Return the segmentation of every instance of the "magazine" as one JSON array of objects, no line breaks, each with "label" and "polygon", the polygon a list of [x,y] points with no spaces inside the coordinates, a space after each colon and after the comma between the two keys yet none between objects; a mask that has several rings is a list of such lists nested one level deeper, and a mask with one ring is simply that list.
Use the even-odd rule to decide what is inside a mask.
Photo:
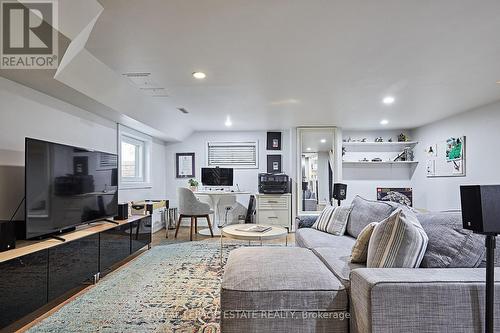
[{"label": "magazine", "polygon": [[262,233],[271,229],[272,228],[271,226],[253,225],[251,226],[246,226],[238,228],[235,230],[246,232],[260,232]]}]

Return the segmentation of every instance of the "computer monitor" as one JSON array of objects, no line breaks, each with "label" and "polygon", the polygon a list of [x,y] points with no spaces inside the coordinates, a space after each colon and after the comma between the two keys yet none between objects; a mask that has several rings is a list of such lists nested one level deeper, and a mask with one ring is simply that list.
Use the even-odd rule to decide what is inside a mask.
[{"label": "computer monitor", "polygon": [[202,168],[202,184],[205,186],[233,186],[233,168]]}]

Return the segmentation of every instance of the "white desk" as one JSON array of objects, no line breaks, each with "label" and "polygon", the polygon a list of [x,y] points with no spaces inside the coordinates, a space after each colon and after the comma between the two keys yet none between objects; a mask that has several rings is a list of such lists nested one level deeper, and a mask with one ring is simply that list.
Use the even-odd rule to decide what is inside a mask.
[{"label": "white desk", "polygon": [[[221,231],[218,227],[219,223],[219,218],[218,214],[219,204],[221,197],[226,196],[248,195],[252,193],[248,192],[240,191],[229,192],[231,191],[219,191],[215,190],[213,191],[200,191],[194,192],[195,195],[200,196],[204,195],[209,197],[212,207],[214,211],[214,217],[212,225],[213,233],[215,235],[221,235]],[[210,231],[207,227],[207,229],[203,229],[198,232],[200,235],[210,236]]]}]

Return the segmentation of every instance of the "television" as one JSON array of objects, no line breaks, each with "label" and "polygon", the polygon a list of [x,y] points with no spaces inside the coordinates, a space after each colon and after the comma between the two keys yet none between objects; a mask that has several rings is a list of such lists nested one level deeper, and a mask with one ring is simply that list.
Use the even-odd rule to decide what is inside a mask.
[{"label": "television", "polygon": [[112,217],[117,214],[118,198],[118,155],[96,151],[34,139],[26,138],[25,143],[25,215],[26,239],[35,238],[63,232],[76,226]]},{"label": "television", "polygon": [[202,184],[205,186],[233,186],[233,168],[221,168],[215,167],[217,168],[202,168]]}]

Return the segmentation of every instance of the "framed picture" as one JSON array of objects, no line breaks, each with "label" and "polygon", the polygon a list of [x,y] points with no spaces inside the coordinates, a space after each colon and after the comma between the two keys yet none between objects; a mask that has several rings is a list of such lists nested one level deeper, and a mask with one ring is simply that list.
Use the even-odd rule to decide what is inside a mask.
[{"label": "framed picture", "polygon": [[280,155],[267,155],[267,172],[270,173],[282,173],[282,156]]},{"label": "framed picture", "polygon": [[394,202],[411,207],[413,206],[413,193],[412,188],[377,188],[377,201],[389,201]]},{"label": "framed picture", "polygon": [[176,153],[176,178],[194,178],[195,176],[195,153]]},{"label": "framed picture", "polygon": [[426,149],[427,153],[427,177],[462,177],[466,176],[466,136],[457,136],[455,137],[450,137],[446,140],[430,146]]},{"label": "framed picture", "polygon": [[281,132],[267,132],[267,150],[281,150],[282,142],[281,136]]}]

